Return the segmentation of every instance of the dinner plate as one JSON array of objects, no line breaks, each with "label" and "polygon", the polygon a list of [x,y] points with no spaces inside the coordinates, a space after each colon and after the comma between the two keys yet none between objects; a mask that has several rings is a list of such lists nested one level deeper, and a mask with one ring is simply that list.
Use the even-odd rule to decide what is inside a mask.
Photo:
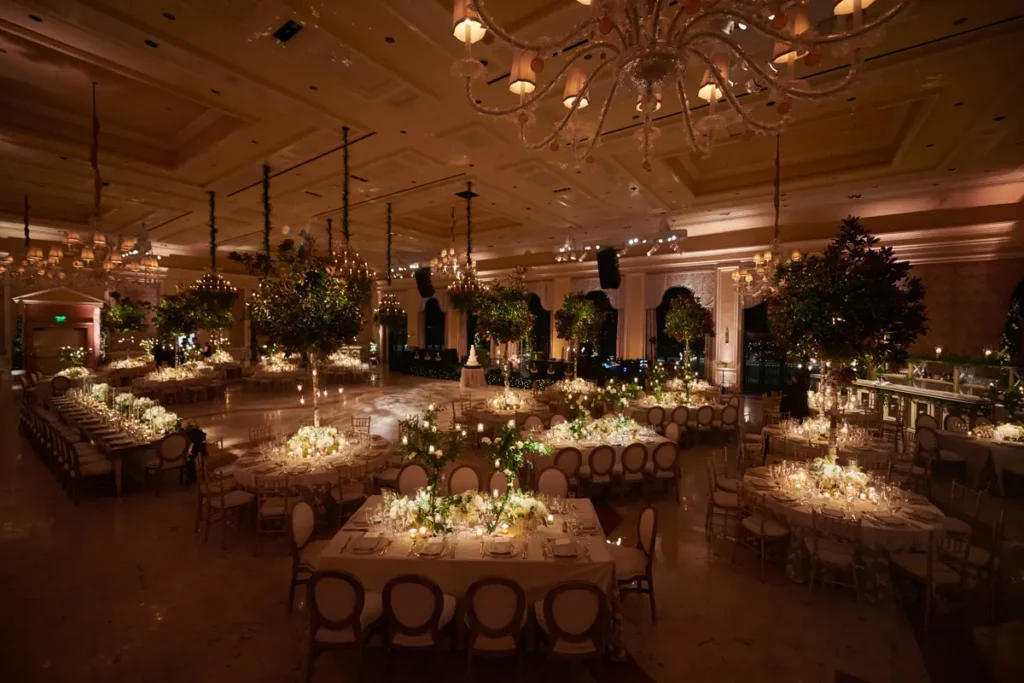
[{"label": "dinner plate", "polygon": [[773,488],[773,484],[765,480],[761,479],[755,477],[751,480],[747,482],[751,487],[761,490],[769,490]]},{"label": "dinner plate", "polygon": [[771,494],[773,498],[780,502],[787,503],[792,503],[797,501],[798,499],[791,494],[781,491],[776,491]]},{"label": "dinner plate", "polygon": [[909,507],[904,511],[907,516],[919,521],[930,522],[937,520],[940,516],[938,512],[932,509],[921,507]]},{"label": "dinner plate", "polygon": [[897,527],[907,526],[907,521],[900,517],[892,515],[877,514],[871,516],[874,520],[885,526]]},{"label": "dinner plate", "polygon": [[844,512],[842,509],[830,506],[822,506],[819,510],[820,513],[829,517],[838,518],[844,517]]},{"label": "dinner plate", "polygon": [[552,554],[555,558],[566,559],[576,558],[578,555],[578,550],[574,543],[560,544],[552,544]]},{"label": "dinner plate", "polygon": [[349,544],[351,552],[355,554],[370,554],[379,550],[385,539],[377,535],[367,534],[353,540]]}]

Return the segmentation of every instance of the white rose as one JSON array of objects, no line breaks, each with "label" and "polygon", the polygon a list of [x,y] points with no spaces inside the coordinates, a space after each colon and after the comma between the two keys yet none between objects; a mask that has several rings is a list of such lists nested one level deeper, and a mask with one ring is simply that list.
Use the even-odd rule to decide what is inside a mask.
[{"label": "white rose", "polygon": [[487,445],[491,445],[491,439],[488,437],[483,437],[481,440],[482,443]]}]

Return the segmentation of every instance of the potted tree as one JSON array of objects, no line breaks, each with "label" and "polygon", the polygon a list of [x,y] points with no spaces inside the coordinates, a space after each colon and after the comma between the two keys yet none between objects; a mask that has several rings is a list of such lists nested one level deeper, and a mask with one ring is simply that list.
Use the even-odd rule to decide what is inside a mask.
[{"label": "potted tree", "polygon": [[587,343],[596,343],[604,320],[604,313],[597,308],[593,301],[589,299],[580,291],[566,296],[560,309],[555,313],[556,333],[559,338],[569,341],[573,352],[573,377],[577,376],[578,357],[580,346]]},{"label": "potted tree", "polygon": [[691,366],[690,353],[691,341],[707,336],[714,336],[714,328],[710,310],[701,305],[698,298],[690,294],[682,294],[672,299],[670,307],[665,316],[665,332],[674,339],[684,343],[684,371],[688,376]]},{"label": "potted tree", "polygon": [[510,369],[509,344],[527,336],[532,328],[535,316],[529,311],[528,294],[524,282],[525,269],[519,267],[505,282],[497,281],[491,284],[481,295],[478,300],[480,308],[477,319],[478,330],[483,336],[505,345],[505,388],[507,393],[510,386]]},{"label": "potted tree", "polygon": [[831,390],[829,454],[835,458],[838,393],[854,382],[856,365],[872,367],[885,362],[902,360],[915,340],[927,330],[923,286],[919,278],[912,276],[910,263],[896,260],[890,247],[878,247],[879,239],[867,233],[856,217],[849,217],[842,222],[839,233],[821,254],[784,262],[776,270],[767,300],[770,329],[778,344],[791,356],[821,359],[824,385]]}]

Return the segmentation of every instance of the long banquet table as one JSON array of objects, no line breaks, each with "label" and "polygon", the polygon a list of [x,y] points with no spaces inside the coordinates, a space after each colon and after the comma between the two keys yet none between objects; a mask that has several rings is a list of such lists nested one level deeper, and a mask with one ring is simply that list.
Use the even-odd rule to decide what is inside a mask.
[{"label": "long banquet table", "polygon": [[1008,471],[1018,474],[1024,474],[1024,444],[1016,444],[989,439],[982,439],[960,432],[941,430],[936,430],[939,440],[939,449],[951,451],[964,457],[969,480],[977,484],[990,463],[994,471],[997,488],[1000,495],[1004,495],[1004,472]]},{"label": "long banquet table", "polygon": [[674,443],[669,439],[659,435],[649,440],[639,440],[621,444],[584,441],[572,442],[555,442],[545,441],[551,452],[547,455],[528,452],[527,457],[534,467],[535,471],[539,471],[554,464],[555,457],[560,450],[567,448],[577,448],[582,453],[582,465],[587,466],[590,453],[599,446],[604,445],[611,446],[615,453],[615,465],[620,465],[622,453],[629,444],[636,443],[642,443],[648,450],[648,462],[650,462],[655,448],[662,443]]}]

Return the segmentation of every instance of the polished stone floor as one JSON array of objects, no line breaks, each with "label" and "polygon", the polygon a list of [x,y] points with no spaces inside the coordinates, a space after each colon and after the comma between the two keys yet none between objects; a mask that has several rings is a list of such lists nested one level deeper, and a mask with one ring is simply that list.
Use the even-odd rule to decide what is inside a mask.
[{"label": "polished stone floor", "polygon": [[[307,613],[300,604],[290,616],[285,607],[290,561],[284,539],[262,544],[260,556],[254,558],[251,535],[230,536],[227,551],[193,533],[194,490],[168,486],[159,497],[135,484],[119,500],[102,490],[86,494],[78,508],[69,502],[26,442],[17,437],[17,407],[5,387],[0,400],[0,620],[0,681],[301,681],[304,676]],[[755,557],[743,552],[733,565],[731,545],[707,546],[702,528],[706,503],[705,446],[683,452],[682,502],[658,501],[661,518],[655,570],[659,622],[652,626],[645,600],[629,595],[622,604],[626,647],[649,678],[659,682],[700,681],[825,682],[860,679],[874,683],[918,683],[929,679],[907,617],[892,604],[864,608],[859,615],[853,594],[822,589],[808,605],[806,587],[792,583],[778,566],[770,569],[766,583],[759,581]],[[195,421],[229,450],[248,439],[248,429],[268,425],[281,434],[310,419],[310,407],[299,405],[297,395],[249,394],[232,390],[226,403],[182,405],[177,412]],[[352,414],[371,415],[374,432],[394,438],[397,419],[422,409],[429,400],[447,400],[458,392],[455,384],[400,377],[381,388],[349,388],[329,396],[323,420],[345,426]],[[641,501],[614,504],[625,521],[612,534],[632,545]],[[317,664],[315,680],[348,680],[346,664],[326,655]],[[563,679],[589,681],[592,675],[585,669]]]}]

